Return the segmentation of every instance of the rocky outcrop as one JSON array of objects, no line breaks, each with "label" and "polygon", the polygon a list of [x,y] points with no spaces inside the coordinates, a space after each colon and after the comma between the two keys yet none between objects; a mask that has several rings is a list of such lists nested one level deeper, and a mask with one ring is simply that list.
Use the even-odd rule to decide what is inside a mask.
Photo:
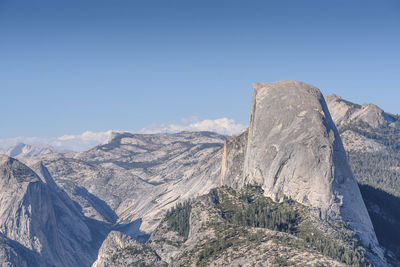
[{"label": "rocky outcrop", "polygon": [[165,266],[165,264],[157,254],[157,253],[148,246],[142,243],[137,242],[132,238],[120,232],[116,231],[112,231],[107,237],[103,243],[99,251],[98,259],[94,262],[93,267],[106,267],[111,266],[115,267],[122,266],[120,267],[129,266]]},{"label": "rocky outcrop", "polygon": [[[254,85],[254,90],[242,178],[238,185],[253,184],[261,185],[266,195],[276,200],[281,200],[288,197],[319,211],[321,220],[343,220],[349,223],[352,229],[356,231],[365,246],[371,246],[379,253],[381,253],[371,222],[363,201],[357,184],[347,161],[345,152],[338,132],[333,122],[321,92],[316,88],[310,85],[295,81],[282,81],[269,84],[258,83]],[[222,163],[227,166],[233,163]]]},{"label": "rocky outcrop", "polygon": [[164,218],[151,235],[148,245],[154,249],[163,260],[172,266],[180,266],[185,265],[184,261],[189,259],[184,257],[182,262],[177,262],[177,259],[184,255],[189,251],[196,250],[196,246],[206,240],[215,238],[215,230],[209,225],[214,224],[222,224],[224,223],[221,217],[221,213],[216,209],[215,205],[218,200],[218,191],[214,189],[207,194],[197,197],[191,200],[190,205],[191,207],[188,219],[189,231],[187,238],[183,236],[171,229],[168,221]]},{"label": "rocky outcrop", "polygon": [[[324,255],[305,239],[304,235],[319,236],[330,239],[332,244],[341,244],[342,240],[338,239],[333,233],[331,226],[325,222],[317,222],[313,220],[300,223],[304,225],[316,223],[310,230],[314,233],[304,232],[303,228],[299,225],[298,230],[300,238],[288,233],[281,232],[263,227],[246,226],[243,222],[238,224],[240,216],[229,217],[228,213],[235,213],[239,214],[241,209],[246,210],[249,204],[248,200],[254,203],[261,203],[266,209],[269,201],[259,193],[250,196],[246,190],[241,191],[226,187],[218,187],[220,188],[211,190],[209,194],[192,199],[191,204],[190,216],[186,217],[175,210],[174,216],[179,217],[180,222],[188,219],[189,233],[186,238],[173,230],[167,219],[163,220],[152,234],[147,245],[157,252],[160,257],[171,266],[315,266],[348,266],[343,263],[339,262],[330,256]],[[307,220],[312,217],[305,209],[300,218]],[[255,214],[251,214],[248,208],[246,215],[248,219]],[[281,203],[275,203],[276,208],[283,207]],[[324,229],[324,234],[319,233],[317,229]],[[289,209],[300,205],[294,204]],[[334,257],[341,259],[340,254]],[[288,207],[283,208],[288,212]],[[342,244],[344,249],[347,244]],[[237,218],[233,220],[227,218]]]}]

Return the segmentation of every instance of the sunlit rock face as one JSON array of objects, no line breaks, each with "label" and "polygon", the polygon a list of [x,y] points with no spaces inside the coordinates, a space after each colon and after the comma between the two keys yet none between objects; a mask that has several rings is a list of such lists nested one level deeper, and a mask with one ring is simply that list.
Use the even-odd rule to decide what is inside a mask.
[{"label": "sunlit rock face", "polygon": [[[350,223],[351,227],[356,231],[365,245],[378,246],[376,236],[357,184],[347,161],[345,152],[338,132],[333,122],[322,94],[316,87],[297,81],[280,81],[269,84],[258,83],[254,85],[254,92],[253,96],[249,129],[246,143],[238,137],[236,141],[227,141],[225,145],[226,154],[222,163],[223,168],[221,182],[239,188],[247,184],[254,184],[261,185],[266,195],[278,201],[288,197],[301,203],[316,209],[319,213],[321,219],[330,220],[337,220],[342,219]],[[233,166],[239,166],[233,163],[232,158],[237,162],[243,161],[243,167],[239,167],[236,171],[232,171]],[[230,180],[226,174],[236,178]]]}]

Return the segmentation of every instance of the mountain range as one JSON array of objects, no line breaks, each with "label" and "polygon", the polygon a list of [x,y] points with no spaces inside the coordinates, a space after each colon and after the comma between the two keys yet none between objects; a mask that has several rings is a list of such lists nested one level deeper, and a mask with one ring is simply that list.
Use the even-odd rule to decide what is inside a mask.
[{"label": "mountain range", "polygon": [[282,81],[270,84],[255,84],[249,128],[238,136],[229,137],[210,132],[184,132],[173,134],[136,134],[118,131],[105,143],[83,152],[59,151],[49,146],[19,144],[2,152],[0,160],[0,261],[6,266],[206,266],[254,266],[258,264],[265,266],[369,266],[399,266],[400,254],[400,214],[397,209],[400,203],[400,127],[399,116],[387,113],[372,104],[356,105],[335,95],[324,96],[313,86],[295,81]]}]

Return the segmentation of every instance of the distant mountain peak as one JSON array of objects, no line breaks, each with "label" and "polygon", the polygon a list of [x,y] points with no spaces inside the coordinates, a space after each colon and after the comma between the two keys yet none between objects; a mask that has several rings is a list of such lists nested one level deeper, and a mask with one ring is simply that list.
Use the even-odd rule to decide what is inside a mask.
[{"label": "distant mountain peak", "polygon": [[11,157],[4,155],[0,155],[0,168],[3,175],[2,176],[3,179],[8,179],[8,181],[13,181],[13,180],[19,183],[24,182],[31,182],[40,181],[39,177],[29,168],[24,164],[17,160]]},{"label": "distant mountain peak", "polygon": [[72,151],[64,150],[59,150],[50,145],[44,144],[32,144],[18,143],[14,145],[5,150],[2,150],[2,154],[3,153],[11,157],[22,159],[28,159],[45,156],[54,155],[60,155],[58,156],[69,154],[73,154],[73,152]]},{"label": "distant mountain peak", "polygon": [[352,123],[364,123],[368,125],[372,128],[388,127],[392,123],[397,121],[398,119],[394,116],[388,113],[384,112],[381,108],[374,104],[369,103],[365,103],[361,105],[353,103],[349,101],[343,99],[339,96],[335,95],[328,95],[325,99],[332,117],[338,127]]}]

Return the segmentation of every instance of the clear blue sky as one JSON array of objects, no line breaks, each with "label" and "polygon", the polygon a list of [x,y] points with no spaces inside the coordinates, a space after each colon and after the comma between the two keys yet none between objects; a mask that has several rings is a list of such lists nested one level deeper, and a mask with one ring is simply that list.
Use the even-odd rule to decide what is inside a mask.
[{"label": "clear blue sky", "polygon": [[233,0],[191,1],[187,0],[133,1],[124,0],[94,1],[39,1],[0,0],[0,138],[19,136],[55,136],[80,133],[87,130],[100,131],[111,129],[136,130],[151,124],[174,122],[186,117],[197,116],[201,119],[231,118],[242,124],[248,123],[253,82],[271,82],[284,79],[296,79],[318,86],[324,94],[336,93],[353,102],[372,102],[393,113],[400,113],[400,1],[297,0],[287,1],[237,1]]}]

